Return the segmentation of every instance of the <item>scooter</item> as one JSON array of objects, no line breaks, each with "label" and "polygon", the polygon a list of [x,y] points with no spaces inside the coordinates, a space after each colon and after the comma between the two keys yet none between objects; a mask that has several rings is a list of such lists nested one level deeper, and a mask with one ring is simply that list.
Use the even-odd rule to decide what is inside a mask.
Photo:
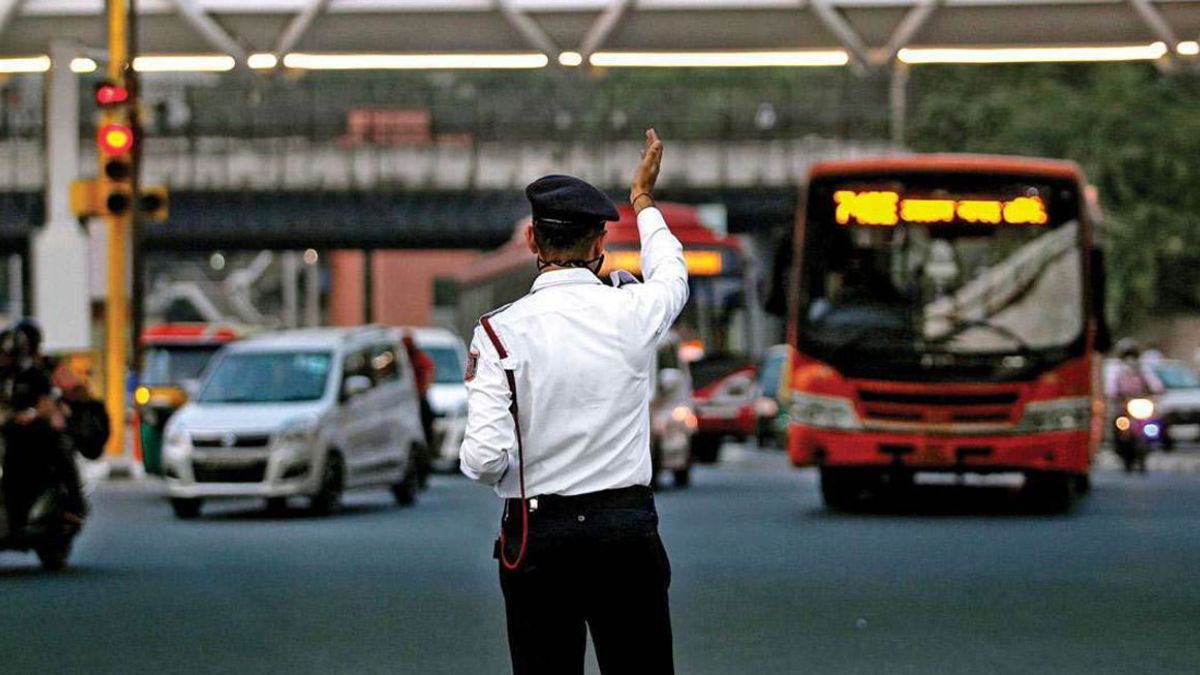
[{"label": "scooter", "polygon": [[1135,471],[1146,473],[1146,458],[1150,450],[1161,442],[1162,424],[1156,415],[1157,409],[1152,399],[1142,397],[1125,399],[1119,408],[1120,412],[1113,420],[1114,430],[1115,451],[1121,459],[1127,474]]},{"label": "scooter", "polygon": [[44,570],[51,571],[59,570],[66,566],[74,540],[82,528],[83,520],[66,511],[67,494],[66,487],[54,486],[42,493],[29,509],[24,525],[15,531],[10,531],[11,518],[5,507],[6,502],[3,490],[0,488],[0,551],[35,552]]}]

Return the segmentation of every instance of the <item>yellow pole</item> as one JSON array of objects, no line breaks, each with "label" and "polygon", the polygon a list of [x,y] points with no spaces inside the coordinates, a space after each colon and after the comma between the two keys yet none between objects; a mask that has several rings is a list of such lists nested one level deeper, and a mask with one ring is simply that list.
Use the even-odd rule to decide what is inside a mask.
[{"label": "yellow pole", "polygon": [[[126,429],[126,362],[128,350],[128,299],[126,294],[127,252],[131,208],[123,215],[107,215],[108,248],[107,255],[108,267],[107,284],[105,366],[106,378],[106,405],[112,425],[108,452],[111,457],[124,454]],[[127,49],[127,13],[125,0],[107,0],[109,44],[108,75],[111,80],[124,85],[125,73],[128,58]],[[127,125],[127,113],[122,109],[104,112],[104,123],[119,122]],[[104,158],[101,153],[100,170],[103,178]]]}]

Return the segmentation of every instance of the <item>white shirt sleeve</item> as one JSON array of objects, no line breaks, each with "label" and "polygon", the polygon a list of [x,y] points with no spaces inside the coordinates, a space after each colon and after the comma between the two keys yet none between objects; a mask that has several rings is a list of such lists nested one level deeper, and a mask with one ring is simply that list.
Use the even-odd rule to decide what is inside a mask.
[{"label": "white shirt sleeve", "polygon": [[660,211],[653,206],[639,212],[637,219],[641,243],[641,259],[644,283],[628,286],[640,324],[646,331],[638,337],[648,341],[655,340],[671,326],[682,310],[689,296],[688,275],[681,243],[670,231]]},{"label": "white shirt sleeve", "polygon": [[460,450],[460,465],[462,473],[471,479],[493,486],[502,479],[509,467],[509,451],[515,447],[515,429],[509,408],[511,396],[498,355],[481,327],[476,327],[470,349],[471,357],[475,362],[473,375],[470,371],[466,383],[468,395],[468,409],[465,433]]}]

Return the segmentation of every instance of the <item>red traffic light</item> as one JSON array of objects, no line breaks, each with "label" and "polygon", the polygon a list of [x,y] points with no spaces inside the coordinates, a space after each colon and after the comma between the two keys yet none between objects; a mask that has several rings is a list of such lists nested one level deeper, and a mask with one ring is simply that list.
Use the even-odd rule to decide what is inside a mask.
[{"label": "red traffic light", "polygon": [[97,140],[100,151],[107,155],[121,155],[130,151],[134,144],[134,132],[127,126],[115,123],[111,123],[102,126],[99,131]]},{"label": "red traffic light", "polygon": [[97,85],[95,92],[95,99],[98,106],[103,108],[118,105],[125,103],[129,100],[129,89],[111,82],[103,82]]}]

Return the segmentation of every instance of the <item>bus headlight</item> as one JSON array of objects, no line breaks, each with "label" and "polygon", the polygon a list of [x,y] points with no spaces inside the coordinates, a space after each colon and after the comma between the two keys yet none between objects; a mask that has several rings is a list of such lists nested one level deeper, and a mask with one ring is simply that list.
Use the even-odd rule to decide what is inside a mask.
[{"label": "bus headlight", "polygon": [[1154,416],[1155,410],[1155,406],[1152,400],[1145,398],[1135,398],[1128,401],[1126,405],[1126,410],[1131,417],[1138,420],[1146,420]]},{"label": "bus headlight", "polygon": [[802,393],[793,393],[790,410],[791,421],[795,424],[824,429],[853,430],[862,428],[862,423],[858,416],[853,403],[849,398]]},{"label": "bus headlight", "polygon": [[1042,401],[1034,401],[1027,404],[1019,426],[1020,430],[1027,432],[1043,432],[1084,430],[1090,426],[1091,416],[1091,399],[1087,396],[1062,398]]}]

